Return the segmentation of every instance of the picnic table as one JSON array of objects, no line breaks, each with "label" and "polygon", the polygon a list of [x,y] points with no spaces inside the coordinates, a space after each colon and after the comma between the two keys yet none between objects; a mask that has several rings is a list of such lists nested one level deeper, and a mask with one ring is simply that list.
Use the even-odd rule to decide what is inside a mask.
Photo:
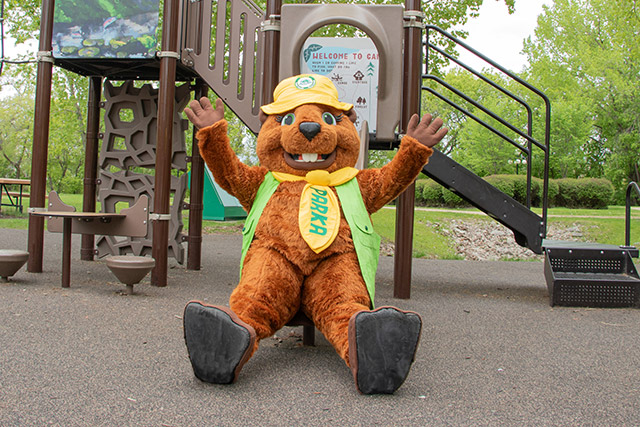
[{"label": "picnic table", "polygon": [[[0,210],[2,206],[10,206],[15,207],[21,211],[19,212],[23,212],[23,206],[22,202],[23,196],[29,196],[23,194],[23,186],[29,186],[31,182],[27,179],[0,178]],[[9,191],[9,186],[19,186],[19,190],[17,193]],[[8,199],[9,203],[3,203],[3,194],[5,194],[7,199]]]}]

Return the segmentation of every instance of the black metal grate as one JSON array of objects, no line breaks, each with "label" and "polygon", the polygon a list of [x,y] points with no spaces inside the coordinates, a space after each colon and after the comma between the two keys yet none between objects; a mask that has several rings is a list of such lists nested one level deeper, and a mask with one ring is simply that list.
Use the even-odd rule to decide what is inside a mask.
[{"label": "black metal grate", "polygon": [[640,307],[640,278],[631,259],[629,252],[621,249],[592,249],[563,247],[561,248],[546,248],[545,267],[545,276],[550,294],[551,305],[599,307]]},{"label": "black metal grate", "polygon": [[610,283],[597,284],[589,283],[579,284],[574,283],[570,284],[561,284],[558,290],[558,297],[557,304],[595,306],[605,307],[618,306],[635,306],[638,300],[638,286],[630,284],[617,284],[613,285]]},{"label": "black metal grate", "polygon": [[593,273],[620,273],[624,271],[623,259],[616,259],[562,258],[558,258],[550,257],[550,261],[552,268],[556,271],[588,272]]}]

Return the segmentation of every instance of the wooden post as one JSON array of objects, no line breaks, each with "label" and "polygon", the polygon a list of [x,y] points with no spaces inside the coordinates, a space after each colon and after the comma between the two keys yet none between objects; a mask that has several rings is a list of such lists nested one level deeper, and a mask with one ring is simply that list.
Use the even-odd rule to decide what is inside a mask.
[{"label": "wooden post", "polygon": [[[160,59],[157,129],[156,160],[153,214],[168,215],[170,211],[172,140],[173,132],[173,121],[175,98],[176,67],[178,54],[179,0],[164,0],[163,25]],[[151,284],[162,287],[167,286],[168,252],[168,241],[169,221],[164,219],[156,220],[153,223],[152,255],[155,260],[155,265],[151,274]]]},{"label": "wooden post", "polygon": [[[395,232],[396,238],[394,262],[394,298],[410,299],[412,268],[412,255],[415,182],[404,191],[396,201],[396,227]],[[406,131],[407,123],[412,115],[418,113],[420,108],[422,29],[414,26],[405,28],[405,43],[403,71],[403,105],[400,126]],[[419,0],[405,0],[405,11],[421,11],[421,6]]]},{"label": "wooden post", "polygon": [[[83,212],[95,212],[96,208],[96,198],[98,151],[99,139],[100,109],[100,105],[102,90],[102,77],[91,77],[89,80],[89,92],[87,106],[87,124],[85,154],[83,198]],[[83,234],[81,238],[81,260],[92,261],[94,258],[94,234]]]},{"label": "wooden post", "polygon": [[[261,101],[262,105],[268,104],[273,101],[273,91],[279,82],[280,31],[269,30],[265,32],[263,62],[264,69],[263,73]],[[267,0],[266,7],[266,17],[267,21],[271,16],[278,16],[278,21],[281,14],[282,0]]]},{"label": "wooden post", "polygon": [[[52,52],[52,37],[54,10],[54,0],[43,0],[39,42],[39,60],[37,68],[33,143],[32,156],[30,208],[45,208],[45,202],[47,161],[48,153],[49,127],[53,60],[51,56],[43,56]],[[27,268],[29,272],[42,272],[44,233],[44,218],[30,215],[28,230],[28,247],[29,257]]]},{"label": "wooden post", "polygon": [[[203,202],[204,177],[205,165],[199,151],[198,142],[196,138],[197,129],[194,127],[193,131],[192,146],[190,186],[189,219],[188,252],[187,263],[187,270],[200,270],[201,266],[202,226]],[[197,79],[196,84],[195,99],[199,99],[208,94],[209,87],[202,79]]]}]

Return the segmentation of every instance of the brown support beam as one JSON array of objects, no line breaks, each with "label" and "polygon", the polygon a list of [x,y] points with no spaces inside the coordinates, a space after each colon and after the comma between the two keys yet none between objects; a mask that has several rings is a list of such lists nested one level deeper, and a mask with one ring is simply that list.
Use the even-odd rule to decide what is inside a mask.
[{"label": "brown support beam", "polygon": [[[173,123],[177,58],[172,55],[178,55],[179,9],[179,0],[165,0],[163,14],[162,43],[161,41],[158,107],[156,157],[154,200],[153,210],[154,214],[166,215],[170,213],[171,173]],[[169,220],[154,220],[153,225],[152,255],[155,260],[155,266],[151,274],[151,284],[162,287],[167,286],[168,254],[168,242]]]},{"label": "brown support beam", "polygon": [[[200,154],[196,136],[197,130],[194,126],[193,131],[191,165],[190,188],[188,249],[187,266],[187,270],[200,270],[201,266],[202,226],[203,200],[204,178],[205,166],[204,161]],[[199,79],[196,81],[195,100],[208,95],[209,86],[203,80]]]},{"label": "brown support beam", "polygon": [[[46,181],[51,95],[52,73],[53,64],[51,56],[39,56],[40,60],[37,67],[37,75],[34,120],[34,130],[32,154],[30,206],[34,208],[45,208]],[[44,218],[30,215],[28,230],[28,247],[29,257],[27,268],[29,272],[42,272],[44,235]],[[52,37],[54,10],[54,0],[43,0],[39,42],[39,52],[52,53]]]},{"label": "brown support beam", "polygon": [[[412,256],[415,188],[415,182],[403,193],[399,197],[396,202],[396,238],[394,262],[394,298],[410,299],[412,268]],[[403,104],[401,120],[401,125],[405,131],[410,117],[414,114],[419,113],[420,104],[422,29],[414,26],[405,28],[403,75]],[[419,0],[405,0],[405,11],[421,11],[421,6]]]},{"label": "brown support beam", "polygon": [[[95,212],[96,208],[97,164],[98,164],[99,129],[100,121],[100,105],[102,90],[102,77],[91,77],[89,80],[89,90],[87,106],[87,124],[85,153],[84,176],[83,199],[83,212]],[[94,261],[94,234],[83,234],[81,238],[81,260]]]},{"label": "brown support beam", "polygon": [[[273,91],[279,82],[280,32],[278,31],[266,31],[264,38],[264,46],[263,63],[264,69],[263,73],[261,101],[263,106],[273,101]],[[278,16],[278,21],[281,14],[282,0],[267,0],[266,7],[266,17],[267,21],[271,16]]]}]

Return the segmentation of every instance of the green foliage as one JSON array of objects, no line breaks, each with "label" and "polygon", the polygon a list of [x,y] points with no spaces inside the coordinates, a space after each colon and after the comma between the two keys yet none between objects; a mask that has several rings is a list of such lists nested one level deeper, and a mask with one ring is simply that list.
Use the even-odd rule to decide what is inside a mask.
[{"label": "green foliage", "polygon": [[[493,175],[485,177],[486,181],[523,205],[527,205],[527,179],[526,175]],[[531,188],[530,192],[531,202],[531,206],[541,206],[543,194],[543,182],[541,179],[533,177],[531,181]]]},{"label": "green foliage", "polygon": [[442,191],[442,198],[445,206],[452,207],[467,207],[471,205],[467,202],[459,196],[451,191],[447,189],[443,188]]},{"label": "green foliage", "polygon": [[614,184],[619,202],[629,180],[639,181],[640,117],[637,113],[640,109],[640,48],[636,38],[640,28],[640,18],[636,1],[620,0],[555,0],[551,6],[545,6],[543,15],[539,17],[534,39],[527,40],[524,50],[531,65],[529,73],[542,90],[550,94],[554,105],[554,145],[563,146],[561,151],[554,150],[552,156],[574,153],[571,159],[554,166],[554,171],[564,177],[592,176],[597,177],[604,175]]},{"label": "green foliage", "polygon": [[22,179],[30,177],[30,167],[31,141],[33,133],[33,118],[32,114],[33,104],[32,100],[22,96],[15,96],[4,99],[0,106],[0,176],[5,177]]},{"label": "green foliage", "polygon": [[556,180],[559,187],[559,193],[556,199],[558,205],[573,208],[606,208],[612,199],[613,193],[613,187],[610,181],[603,179],[592,178],[586,179],[579,179],[565,178]]},{"label": "green foliage", "polygon": [[556,204],[557,197],[559,193],[559,186],[556,180],[549,180],[548,187],[548,194],[547,198],[549,207],[553,207],[557,205]]},{"label": "green foliage", "polygon": [[428,206],[440,206],[444,205],[443,192],[443,187],[435,181],[431,180],[427,180],[424,185],[421,195],[422,203]]},{"label": "green foliage", "polygon": [[423,189],[425,185],[428,181],[428,179],[417,179],[415,182],[415,203],[418,205],[423,205],[423,196],[422,198]]}]

